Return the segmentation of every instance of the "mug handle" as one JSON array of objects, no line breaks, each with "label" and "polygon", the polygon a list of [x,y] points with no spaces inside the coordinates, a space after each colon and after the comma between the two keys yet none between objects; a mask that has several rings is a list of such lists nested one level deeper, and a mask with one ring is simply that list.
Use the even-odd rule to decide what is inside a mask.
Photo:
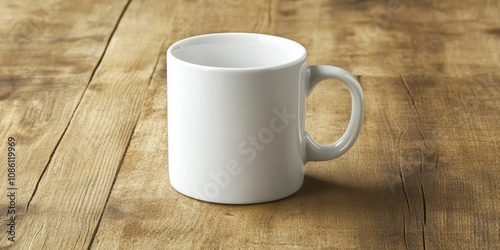
[{"label": "mug handle", "polygon": [[360,132],[364,118],[364,95],[361,87],[357,79],[350,72],[338,67],[326,65],[315,65],[309,67],[309,81],[306,87],[309,95],[317,84],[321,81],[330,78],[340,80],[350,91],[352,103],[351,117],[347,129],[340,139],[328,145],[321,145],[315,142],[306,131],[306,161],[323,161],[333,159],[338,157],[345,153],[355,142]]}]

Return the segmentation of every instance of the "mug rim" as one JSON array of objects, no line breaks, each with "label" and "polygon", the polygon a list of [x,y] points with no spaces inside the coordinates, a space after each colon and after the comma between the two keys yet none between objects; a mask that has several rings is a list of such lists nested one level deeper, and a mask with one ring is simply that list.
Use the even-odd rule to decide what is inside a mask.
[{"label": "mug rim", "polygon": [[[170,58],[176,61],[188,66],[211,71],[251,71],[274,70],[286,68],[297,64],[305,60],[307,53],[305,47],[296,41],[282,37],[273,35],[256,33],[234,32],[225,32],[221,33],[212,33],[193,36],[182,39],[172,44],[167,51],[167,65]],[[245,36],[254,38],[259,37],[276,41],[287,43],[298,50],[298,56],[294,57],[290,60],[287,60],[283,62],[268,66],[244,67],[224,67],[204,65],[184,60],[174,55],[173,51],[188,43],[192,43],[198,40],[202,41],[204,39],[217,36]]]}]

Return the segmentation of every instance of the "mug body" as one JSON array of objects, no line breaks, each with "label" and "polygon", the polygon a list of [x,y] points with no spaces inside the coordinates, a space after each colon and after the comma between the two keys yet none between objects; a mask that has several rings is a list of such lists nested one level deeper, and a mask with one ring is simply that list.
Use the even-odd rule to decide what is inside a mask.
[{"label": "mug body", "polygon": [[168,134],[168,154],[170,183],[178,192],[194,198],[215,203],[240,204],[257,203],[281,199],[294,193],[302,186],[304,175],[305,151],[305,87],[308,75],[306,60],[306,51],[302,45],[287,39],[268,35],[241,33],[223,33],[192,37],[173,44],[167,52]]}]

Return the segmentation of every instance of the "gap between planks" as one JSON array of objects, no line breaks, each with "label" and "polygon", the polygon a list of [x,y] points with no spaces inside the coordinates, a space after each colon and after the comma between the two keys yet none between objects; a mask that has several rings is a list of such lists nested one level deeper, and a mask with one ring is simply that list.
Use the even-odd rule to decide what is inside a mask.
[{"label": "gap between planks", "polygon": [[39,185],[41,181],[44,177],[49,166],[52,161],[53,157],[66,133],[73,120],[75,114],[78,109],[83,98],[99,67],[106,53],[109,46],[111,40],[119,24],[131,1],[132,0],[128,0],[119,17],[107,41],[104,49],[102,54],[92,72],[90,78],[81,94],[79,99],[67,124],[50,155],[49,159],[36,183],[33,193],[28,201],[26,206],[26,210],[25,214],[27,214],[29,210],[29,207],[33,199],[37,192]]},{"label": "gap between planks", "polygon": [[[135,119],[134,127],[131,133],[128,141],[120,161],[120,163],[115,173],[114,178],[112,183],[104,205],[93,233],[88,249],[92,249],[91,248],[93,244],[102,220],[103,215],[109,201],[110,196],[116,181],[119,173],[123,164],[125,157],[127,153],[138,123],[142,113],[142,108],[138,116],[136,120]],[[152,72],[148,82],[148,90],[151,83],[152,81],[157,69],[158,64],[162,54],[162,48],[163,48],[166,41],[165,39],[160,47],[160,51],[158,55]]]}]

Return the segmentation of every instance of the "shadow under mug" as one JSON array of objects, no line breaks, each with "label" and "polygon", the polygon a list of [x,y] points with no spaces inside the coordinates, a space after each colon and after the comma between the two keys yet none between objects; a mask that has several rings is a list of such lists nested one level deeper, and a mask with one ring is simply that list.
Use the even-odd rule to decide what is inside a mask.
[{"label": "shadow under mug", "polygon": [[[319,65],[307,66],[305,47],[289,39],[269,35],[248,33],[220,33],[196,36],[179,41],[170,46],[167,52],[168,130],[169,177],[171,185],[182,194],[204,201],[229,204],[245,204],[265,202],[283,198],[296,192],[302,185],[304,178],[304,164],[310,161],[321,161],[333,159],[343,154],[353,145],[361,130],[364,113],[364,99],[363,92],[357,79],[346,70],[333,66]],[[340,80],[349,88],[352,101],[352,111],[350,121],[346,131],[340,139],[328,145],[318,145],[305,130],[305,111],[306,99],[318,82],[328,78]]]}]

